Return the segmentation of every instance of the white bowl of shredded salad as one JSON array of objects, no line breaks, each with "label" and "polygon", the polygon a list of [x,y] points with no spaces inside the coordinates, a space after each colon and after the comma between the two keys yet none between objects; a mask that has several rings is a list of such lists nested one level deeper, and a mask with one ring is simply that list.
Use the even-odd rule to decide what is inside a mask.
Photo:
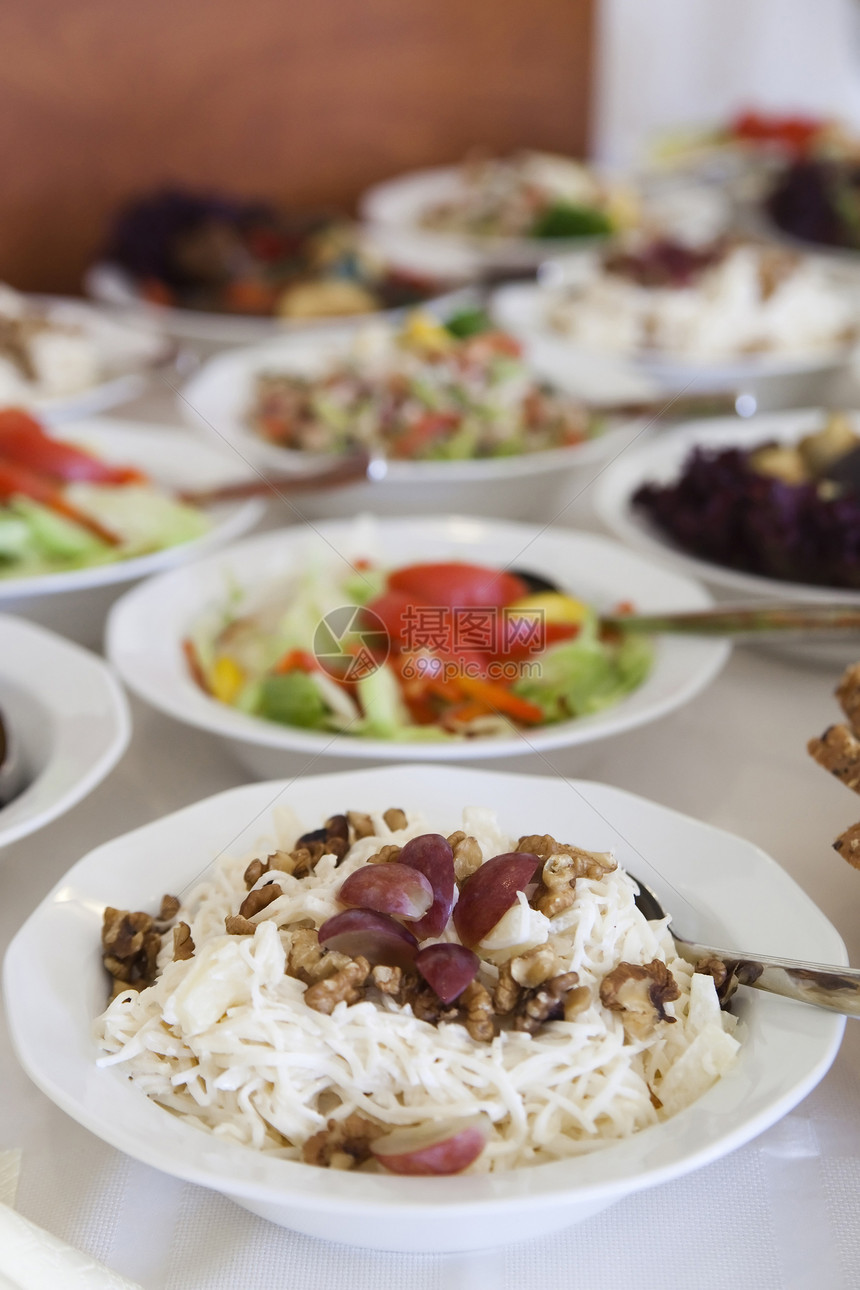
[{"label": "white bowl of shredded salad", "polygon": [[[683,966],[662,923],[647,923],[635,907],[626,869],[654,884],[703,940],[824,961],[845,962],[844,946],[834,928],[773,860],[746,841],[606,785],[429,766],[384,768],[248,786],[220,794],[103,845],[75,865],[19,932],[6,956],[4,982],[11,1037],[22,1064],[41,1089],[78,1122],[122,1151],[170,1174],[210,1187],[271,1221],[316,1236],[382,1250],[451,1251],[534,1237],[590,1216],[632,1192],[684,1175],[742,1145],[791,1109],[822,1078],[838,1050],[845,1019],[802,1004],[742,989],[722,1014],[710,979]],[[479,841],[482,867],[523,834],[548,834],[600,857],[607,871],[576,879],[573,904],[548,922],[552,941],[578,974],[577,1007],[528,1033],[498,1017],[491,1038],[474,1039],[461,1016],[430,1023],[372,989],[326,1013],[308,1006],[304,985],[290,973],[291,923],[319,927],[336,909],[341,876],[367,867],[373,848],[460,827]],[[357,1111],[387,1129],[429,1121],[481,1126],[484,1146],[459,1175],[403,1177],[370,1158],[335,1160],[314,1149],[313,1138]],[[105,1013],[110,982],[98,955],[105,907],[156,914],[165,893],[178,894],[194,943],[189,957],[173,959],[173,938],[166,934],[155,983],[138,994],[123,987]],[[678,986],[661,1019],[635,1037],[625,1014],[606,1003],[605,982],[620,965],[658,962]],[[360,837],[340,859],[324,853],[307,877],[285,872],[296,835],[347,809],[370,818],[371,836]],[[223,920],[249,892],[247,864],[274,854],[279,897],[255,915],[250,931],[228,935]],[[489,980],[494,970],[487,938],[477,948]],[[435,943],[457,941],[450,927]]]}]

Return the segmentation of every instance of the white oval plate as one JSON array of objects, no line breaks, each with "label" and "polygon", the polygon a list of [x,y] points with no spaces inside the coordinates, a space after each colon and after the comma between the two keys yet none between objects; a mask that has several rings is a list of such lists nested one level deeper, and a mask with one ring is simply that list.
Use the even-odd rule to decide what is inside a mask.
[{"label": "white oval plate", "polygon": [[5,806],[0,806],[0,849],[39,829],[73,807],[104,779],[123,753],[130,736],[130,719],[125,695],[107,665],[97,656],[41,628],[10,616],[0,615],[0,709],[24,761],[25,787]]},{"label": "white oval plate", "polygon": [[260,588],[279,581],[308,562],[369,557],[394,566],[417,561],[459,560],[498,567],[512,565],[546,575],[588,602],[606,608],[631,598],[642,611],[706,607],[711,601],[696,583],[659,569],[618,545],[598,536],[528,525],[447,517],[432,519],[378,521],[365,526],[351,522],[324,523],[313,529],[287,529],[252,538],[206,560],[151,581],[123,597],[110,614],[106,638],[109,657],[128,686],[148,703],[175,718],[226,738],[274,750],[348,758],[450,761],[523,754],[590,741],[635,728],[665,714],[692,698],[713,679],[728,657],[730,646],[722,641],[665,637],[657,642],[653,670],[644,683],[616,705],[597,714],[505,737],[433,743],[407,743],[299,730],[242,713],[203,694],[188,674],[180,643],[201,613],[225,602],[229,587]]},{"label": "white oval plate", "polygon": [[823,603],[835,601],[860,602],[860,591],[778,580],[736,570],[685,553],[631,506],[631,497],[646,482],[668,483],[677,480],[686,459],[695,447],[744,449],[773,440],[788,444],[821,427],[828,413],[815,410],[798,411],[760,414],[751,423],[722,418],[687,424],[642,446],[628,450],[608,467],[596,484],[594,502],[596,512],[611,531],[635,549],[645,551],[682,572],[744,595]]},{"label": "white oval plate", "polygon": [[420,218],[428,208],[461,196],[464,190],[462,167],[455,166],[425,169],[405,174],[371,187],[360,198],[359,213],[370,228],[374,240],[392,262],[417,272],[473,276],[483,269],[516,270],[536,268],[545,261],[561,255],[577,254],[604,244],[608,238],[538,239],[521,237],[479,236],[437,231],[421,227]]},{"label": "white oval plate", "polygon": [[597,850],[615,848],[620,862],[635,874],[644,856],[691,904],[705,910],[705,927],[735,947],[840,964],[846,961],[844,945],[833,926],[775,861],[749,842],[610,786],[427,765],[383,768],[248,786],[220,794],[101,846],[75,865],[25,924],[9,948],[3,969],[6,1006],[13,1047],[32,1080],[64,1111],[103,1140],[154,1168],[215,1190],[274,1222],[323,1238],[378,1249],[409,1251],[454,1251],[536,1237],[592,1215],[625,1196],[716,1161],[766,1129],[795,1106],[822,1078],[838,1052],[845,1018],[773,996],[741,989],[735,1005],[744,1028],[737,1064],[697,1102],[665,1123],[582,1158],[499,1174],[430,1179],[353,1174],[264,1157],[181,1122],[146,1098],[117,1067],[97,1069],[91,1021],[105,1006],[108,984],[98,954],[103,907],[156,909],[164,892],[184,889],[224,849],[241,854],[266,832],[273,805],[292,804],[307,828],[343,808],[382,809],[393,803],[423,810],[432,826],[446,832],[459,826],[463,805],[483,805],[497,811],[503,828],[513,834],[546,830]]},{"label": "white oval plate", "polygon": [[[347,320],[323,318],[295,319],[220,313],[161,305],[144,299],[131,276],[118,265],[110,263],[98,263],[89,268],[84,277],[85,290],[95,301],[121,310],[124,316],[157,325],[167,335],[181,339],[219,345],[237,345],[270,340],[276,337],[311,331],[325,331],[331,327],[356,326],[367,320],[398,316],[403,310],[382,311],[374,314],[359,315]],[[431,301],[455,298],[456,293],[440,287],[440,294]]]},{"label": "white oval plate", "polygon": [[[219,355],[207,361],[182,389],[180,409],[198,425],[213,429],[248,458],[281,470],[300,471],[327,459],[322,456],[289,449],[266,441],[249,427],[246,414],[253,402],[257,374],[267,370],[314,375],[351,354],[355,340],[355,326],[299,335]],[[472,483],[477,487],[495,481],[554,474],[564,468],[585,466],[605,460],[639,424],[629,419],[595,438],[578,445],[498,458],[486,458],[458,461],[389,461],[378,490],[380,503],[385,504],[385,493],[401,485],[428,483]],[[536,373],[577,398],[583,391],[597,402],[612,400],[636,401],[653,397],[654,387],[634,374],[619,372],[616,366],[604,376],[600,384],[573,369],[567,357],[557,346],[532,342],[526,349],[526,358]]]},{"label": "white oval plate", "polygon": [[[211,447],[192,434],[160,424],[156,425],[104,418],[67,423],[50,431],[54,436],[88,448],[107,461],[139,467],[155,481],[176,489],[211,487],[248,477],[248,468],[242,458]],[[209,551],[243,534],[259,519],[265,509],[262,500],[225,503],[211,508],[212,527],[198,539],[134,558],[98,566],[33,576],[0,578],[0,607],[34,598],[128,582],[145,577]]]},{"label": "white oval plate", "polygon": [[69,394],[46,396],[35,391],[22,405],[53,423],[93,414],[116,406],[142,395],[153,371],[169,362],[174,354],[174,347],[153,321],[118,317],[88,303],[70,298],[37,295],[25,298],[54,321],[80,329],[92,342],[98,357],[101,379],[95,384]]},{"label": "white oval plate", "polygon": [[552,287],[532,284],[513,284],[497,290],[492,296],[490,310],[497,323],[524,340],[551,340],[572,353],[604,360],[610,357],[647,376],[665,389],[720,389],[746,386],[761,379],[768,380],[840,368],[848,362],[854,346],[844,344],[803,353],[764,353],[711,362],[689,359],[648,351],[627,355],[589,349],[552,328],[546,317],[553,295]]}]

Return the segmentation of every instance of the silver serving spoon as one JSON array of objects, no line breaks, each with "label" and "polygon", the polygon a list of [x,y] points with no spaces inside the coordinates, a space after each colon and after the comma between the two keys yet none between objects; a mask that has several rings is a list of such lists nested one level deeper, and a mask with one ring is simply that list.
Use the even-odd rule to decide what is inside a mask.
[{"label": "silver serving spoon", "polygon": [[9,724],[0,712],[0,807],[9,802],[22,787],[23,777],[23,764],[18,744]]},{"label": "silver serving spoon", "polygon": [[[715,960],[725,965],[728,982],[732,977],[737,983],[790,998],[847,1016],[860,1016],[860,969],[790,959],[705,946],[685,939],[669,923],[669,930],[675,941],[679,956],[696,967],[707,960]],[[659,920],[667,917],[664,909],[652,890],[630,873],[640,890],[634,902],[648,920]]]}]

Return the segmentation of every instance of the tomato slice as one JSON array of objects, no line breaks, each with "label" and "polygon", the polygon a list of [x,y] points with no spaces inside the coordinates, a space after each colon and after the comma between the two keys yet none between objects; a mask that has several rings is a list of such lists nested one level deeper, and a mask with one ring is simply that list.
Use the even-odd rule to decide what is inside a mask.
[{"label": "tomato slice", "polygon": [[123,484],[142,480],[146,477],[136,469],[111,465],[72,445],[50,437],[36,420],[20,409],[11,408],[0,411],[0,461],[25,468],[30,471],[49,477],[54,481],[70,482],[79,481],[110,484]]},{"label": "tomato slice", "polygon": [[440,608],[501,608],[526,595],[529,591],[526,583],[516,575],[501,570],[454,562],[408,565],[389,574],[388,587],[390,591],[409,593],[413,601]]}]

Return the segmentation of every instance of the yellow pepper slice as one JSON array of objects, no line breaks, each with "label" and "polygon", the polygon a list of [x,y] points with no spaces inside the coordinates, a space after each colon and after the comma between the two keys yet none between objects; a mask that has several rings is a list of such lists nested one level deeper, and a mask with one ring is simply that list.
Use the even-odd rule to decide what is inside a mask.
[{"label": "yellow pepper slice", "polygon": [[546,591],[523,597],[505,608],[508,615],[521,613],[525,616],[530,613],[543,615],[543,620],[547,623],[580,625],[590,614],[589,607],[583,602],[559,592]]},{"label": "yellow pepper slice", "polygon": [[245,678],[243,671],[234,659],[223,654],[217,658],[212,668],[210,679],[211,688],[213,696],[223,703],[229,704],[233,702],[244,684]]}]

